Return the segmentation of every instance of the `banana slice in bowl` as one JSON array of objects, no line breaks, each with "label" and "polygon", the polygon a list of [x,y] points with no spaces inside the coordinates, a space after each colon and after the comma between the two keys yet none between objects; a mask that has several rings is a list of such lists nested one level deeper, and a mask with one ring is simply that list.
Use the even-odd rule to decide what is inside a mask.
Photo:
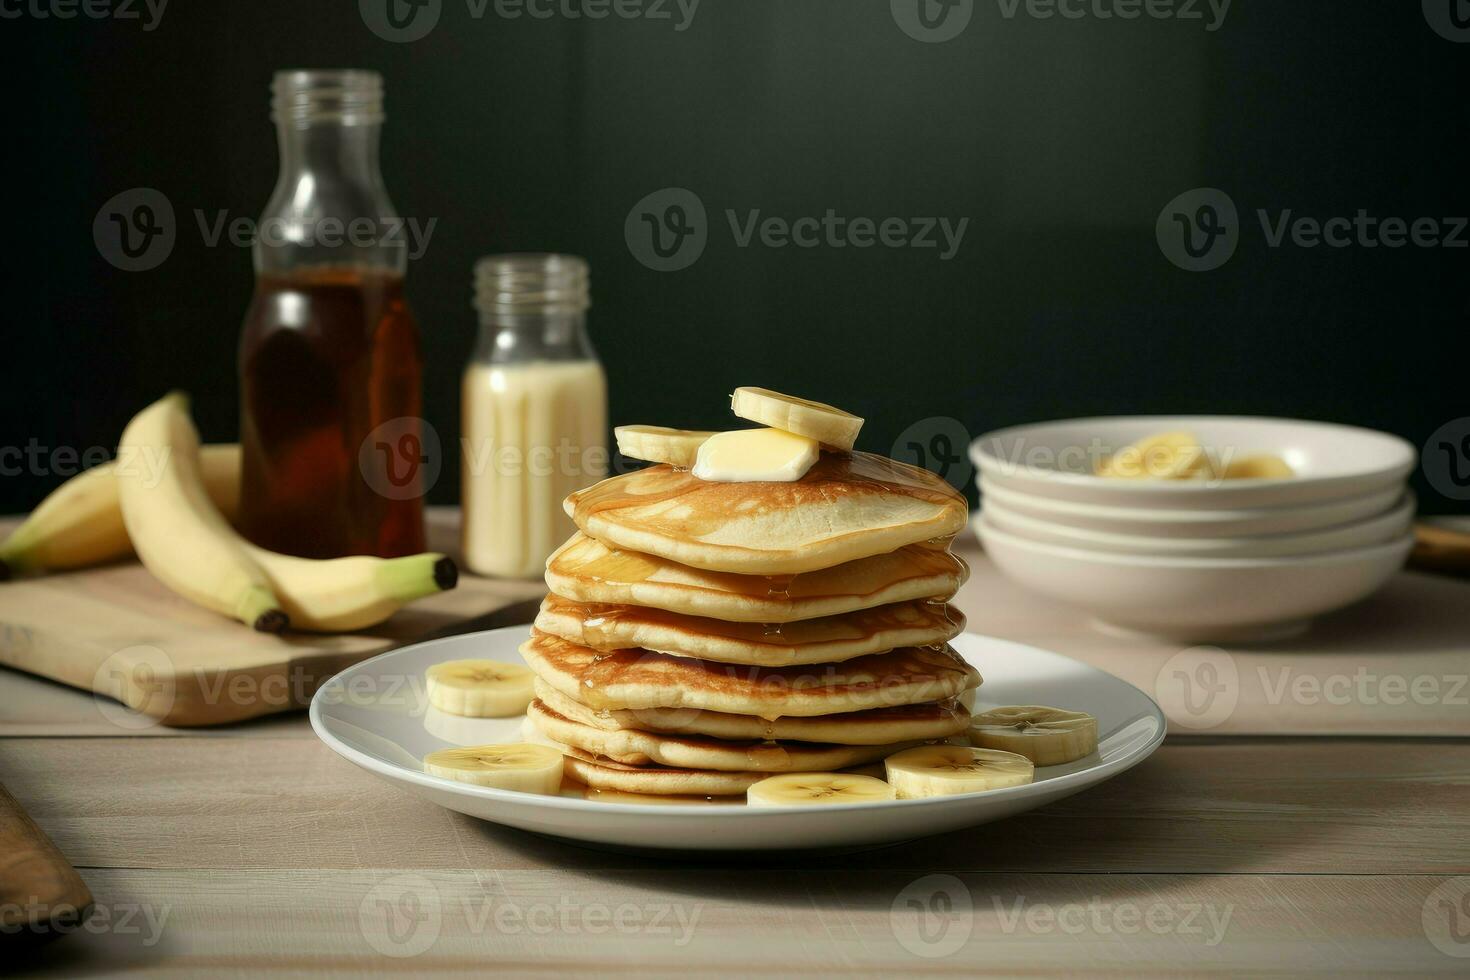
[{"label": "banana slice in bowl", "polygon": [[1206,452],[1195,434],[1187,431],[1165,432],[1140,440],[1119,450],[1096,467],[1095,473],[1099,476],[1121,479],[1208,479],[1214,476],[1212,465]]},{"label": "banana slice in bowl", "polygon": [[970,735],[972,744],[978,747],[1000,750],[1024,756],[1036,766],[1052,766],[1074,761],[1096,752],[1098,741],[1097,719],[1088,713],[1045,706],[1000,706],[972,716]]},{"label": "banana slice in bowl", "polygon": [[786,395],[759,387],[739,387],[731,395],[731,409],[736,416],[759,424],[816,440],[825,446],[844,451],[852,451],[864,420],[830,405]]}]

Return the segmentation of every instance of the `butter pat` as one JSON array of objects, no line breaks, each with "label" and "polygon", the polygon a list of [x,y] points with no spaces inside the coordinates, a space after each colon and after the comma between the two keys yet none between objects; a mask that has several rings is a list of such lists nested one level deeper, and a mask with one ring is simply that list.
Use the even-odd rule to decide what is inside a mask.
[{"label": "butter pat", "polygon": [[758,428],[717,433],[700,445],[692,472],[697,479],[715,482],[793,482],[798,480],[818,461],[819,443],[813,439],[773,428]]}]

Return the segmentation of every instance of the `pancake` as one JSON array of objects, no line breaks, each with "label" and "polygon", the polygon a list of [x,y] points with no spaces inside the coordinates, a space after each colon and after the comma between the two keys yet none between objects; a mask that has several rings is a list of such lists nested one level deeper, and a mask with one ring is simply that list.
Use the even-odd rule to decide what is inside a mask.
[{"label": "pancake", "polygon": [[784,624],[736,623],[625,604],[581,603],[552,594],[544,600],[534,624],[543,631],[578,644],[602,651],[638,648],[699,659],[766,666],[836,662],[905,646],[925,646],[945,643],[964,630],[965,619],[958,609],[938,601],[910,601],[839,615]]},{"label": "pancake", "polygon": [[730,796],[732,804],[740,802],[749,786],[767,777],[769,773],[679,769],[659,766],[634,767],[605,760],[594,760],[580,750],[562,745],[566,773],[593,789],[662,796]]},{"label": "pancake", "polygon": [[633,730],[611,731],[586,725],[565,717],[539,700],[533,700],[526,714],[544,735],[558,743],[582,750],[601,761],[608,760],[628,765],[659,765],[685,769],[765,773],[827,771],[874,761],[921,742],[856,746],[792,741],[779,743],[760,740],[736,741]]},{"label": "pancake", "polygon": [[967,500],[930,471],[871,454],[823,452],[809,471],[798,481],[729,483],[700,480],[689,471],[663,464],[616,476],[569,495],[564,508],[583,532],[614,547],[647,554],[705,570],[760,575],[790,575],[822,569],[933,539],[953,537],[967,521]]},{"label": "pancake", "polygon": [[574,722],[610,731],[634,730],[702,735],[731,740],[791,740],[851,745],[874,745],[942,739],[969,730],[970,711],[956,700],[872,709],[858,712],[811,717],[786,717],[768,720],[754,716],[670,708],[595,710],[565,695],[536,678],[535,693],[546,706]]},{"label": "pancake", "polygon": [[819,716],[948,699],[980,683],[980,675],[948,646],[938,648],[911,647],[859,657],[842,663],[771,668],[714,663],[636,649],[605,654],[532,628],[530,639],[519,649],[527,664],[547,685],[595,709],[667,707],[759,716],[763,718]]},{"label": "pancake", "polygon": [[633,604],[730,622],[785,623],[839,614],[899,602],[953,596],[970,574],[965,562],[942,549],[916,545],[829,568],[781,578],[704,571],[661,558],[612,548],[578,532],[548,559],[545,581],[553,593],[580,602]]}]

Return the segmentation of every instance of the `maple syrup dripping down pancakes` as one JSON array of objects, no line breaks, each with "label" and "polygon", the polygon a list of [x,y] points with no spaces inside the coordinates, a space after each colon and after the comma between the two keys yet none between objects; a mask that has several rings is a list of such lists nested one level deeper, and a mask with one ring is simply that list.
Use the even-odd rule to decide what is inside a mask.
[{"label": "maple syrup dripping down pancakes", "polygon": [[957,737],[971,725],[963,697],[982,682],[979,674],[947,645],[964,627],[964,618],[949,602],[969,574],[967,566],[947,549],[968,518],[965,498],[929,471],[867,453],[833,451],[826,445],[803,476],[786,481],[719,482],[664,463],[615,477],[568,496],[564,507],[579,529],[546,563],[547,596],[521,654],[538,679],[526,721],[527,737],[562,750],[568,776],[587,785],[589,797],[739,798],[752,783],[772,773],[840,770],[872,763],[910,746]]}]

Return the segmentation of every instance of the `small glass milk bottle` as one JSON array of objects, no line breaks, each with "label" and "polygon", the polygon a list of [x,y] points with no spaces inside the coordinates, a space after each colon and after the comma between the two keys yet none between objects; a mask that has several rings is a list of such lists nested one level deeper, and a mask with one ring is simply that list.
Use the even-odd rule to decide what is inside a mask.
[{"label": "small glass milk bottle", "polygon": [[475,306],[479,314],[478,344],[462,378],[462,546],[465,565],[476,574],[519,578],[539,576],[549,556],[575,529],[561,508],[564,497],[607,476],[607,378],[584,329],[590,294],[587,262],[570,255],[525,253],[486,257],[475,266]]}]

